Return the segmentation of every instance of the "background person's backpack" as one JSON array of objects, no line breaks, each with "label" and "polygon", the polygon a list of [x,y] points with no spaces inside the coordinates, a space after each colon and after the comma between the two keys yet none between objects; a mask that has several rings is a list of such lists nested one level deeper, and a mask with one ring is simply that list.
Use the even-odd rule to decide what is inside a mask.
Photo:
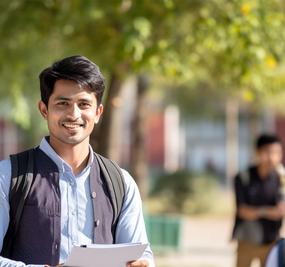
[{"label": "background person's backpack", "polygon": [[[1,255],[8,257],[11,251],[17,232],[20,222],[24,204],[32,185],[34,177],[34,161],[35,149],[32,149],[25,151],[18,154],[10,155],[11,167],[11,183],[9,196],[10,214],[10,221],[8,229],[4,238],[3,244],[5,244],[1,252]],[[110,198],[114,213],[112,225],[115,230],[117,221],[120,214],[125,193],[125,189],[123,175],[119,166],[114,162],[96,153],[94,153],[105,180],[110,194]],[[115,232],[113,232],[114,241],[115,239]]]}]

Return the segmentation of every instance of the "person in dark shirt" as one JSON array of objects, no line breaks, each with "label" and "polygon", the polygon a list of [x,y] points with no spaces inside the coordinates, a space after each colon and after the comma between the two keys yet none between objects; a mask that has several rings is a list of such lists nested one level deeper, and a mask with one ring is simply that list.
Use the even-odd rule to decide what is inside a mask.
[{"label": "person in dark shirt", "polygon": [[285,203],[283,197],[281,176],[279,171],[282,160],[282,146],[280,140],[276,135],[266,134],[261,134],[256,141],[256,147],[257,161],[256,165],[250,167],[245,171],[240,173],[235,177],[234,182],[236,205],[236,217],[233,232],[233,238],[237,240],[237,267],[250,267],[251,263],[254,259],[259,259],[261,266],[264,266],[266,256],[276,240],[279,238],[279,232],[282,222],[282,218],[285,212]]}]

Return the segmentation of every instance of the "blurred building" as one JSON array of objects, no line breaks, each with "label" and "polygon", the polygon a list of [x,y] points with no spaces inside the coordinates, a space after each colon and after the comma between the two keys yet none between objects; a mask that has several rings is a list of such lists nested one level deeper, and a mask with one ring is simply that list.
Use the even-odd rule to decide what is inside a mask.
[{"label": "blurred building", "polygon": [[[269,109],[259,114],[252,114],[247,107],[239,107],[231,102],[219,111],[219,115],[215,119],[211,118],[184,118],[180,115],[179,108],[173,105],[168,106],[154,101],[146,104],[147,115],[145,119],[145,134],[144,138],[147,163],[151,170],[156,172],[167,171],[171,172],[180,169],[186,169],[198,173],[209,171],[218,175],[222,178],[231,177],[239,170],[245,169],[247,165],[254,161],[254,152],[253,141],[260,132],[276,132],[282,137],[285,145],[285,118],[276,117]],[[120,132],[120,138],[114,141],[120,142],[119,146],[120,154],[119,160],[122,166],[127,167],[130,161],[130,152],[132,129],[132,118],[136,104],[136,86],[135,79],[130,79],[124,86],[122,93],[122,102],[127,104],[122,106],[121,110],[118,113],[120,123],[117,123],[117,132]],[[231,164],[232,169],[228,170]],[[127,98],[128,102],[124,102]]]},{"label": "blurred building", "polygon": [[[178,129],[174,130],[180,134],[176,134],[176,148],[180,150],[175,153],[179,155],[179,161],[178,168],[184,168],[197,173],[201,173],[208,171],[216,174],[222,178],[226,177],[227,164],[229,164],[227,156],[227,133],[226,120],[220,120],[200,119],[194,118],[181,121]],[[236,158],[237,170],[243,170],[250,164],[254,162],[255,158],[254,147],[254,141],[257,135],[262,132],[274,132],[278,134],[285,146],[285,117],[274,116],[269,120],[267,114],[262,114],[254,119],[244,112],[238,116],[237,138],[236,143],[237,151],[235,152]],[[167,142],[172,141],[165,138],[166,132],[172,130],[174,124],[165,125],[167,120],[163,119],[164,115],[160,114],[160,123],[156,115],[149,119],[150,126],[148,126],[150,133],[147,138],[148,142],[147,146],[150,166],[165,168],[167,157],[172,157],[174,152],[167,152]]]},{"label": "blurred building", "polygon": [[[229,162],[227,146],[228,133],[225,116],[219,120],[203,119],[183,119],[179,118],[179,111],[172,106],[163,112],[161,111],[151,115],[147,120],[146,149],[150,168],[172,171],[183,168],[198,173],[202,173],[206,171],[213,173],[219,176],[223,179],[227,178],[227,165]],[[285,145],[285,117],[270,116],[266,113],[253,117],[244,110],[239,112],[237,119],[237,130],[235,143],[236,167],[236,171],[245,169],[250,164],[254,162],[254,141],[257,135],[262,132],[276,132]]]},{"label": "blurred building", "polygon": [[[227,155],[226,142],[227,138],[226,123],[223,121],[199,120],[201,121],[193,120],[194,121],[189,120],[185,126],[186,130],[186,144],[187,148],[185,154],[186,168],[198,172],[208,171],[213,172],[221,176],[225,176],[226,174]],[[252,137],[250,132],[250,128],[246,120],[242,120],[239,122],[238,133],[238,151],[236,151],[238,168],[241,169],[245,168],[251,160],[251,143]]]},{"label": "blurred building", "polygon": [[8,158],[10,154],[15,153],[20,150],[19,149],[20,145],[20,140],[18,131],[17,127],[13,124],[4,119],[0,119],[0,160],[5,159],[3,158]]}]

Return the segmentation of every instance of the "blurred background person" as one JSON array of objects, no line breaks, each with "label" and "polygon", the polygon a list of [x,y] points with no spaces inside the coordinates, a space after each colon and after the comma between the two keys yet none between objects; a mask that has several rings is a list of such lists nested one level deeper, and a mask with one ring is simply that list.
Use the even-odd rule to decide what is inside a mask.
[{"label": "blurred background person", "polygon": [[234,186],[236,202],[236,218],[233,233],[233,237],[238,240],[237,253],[237,267],[249,267],[254,259],[259,259],[261,266],[264,266],[266,256],[278,237],[282,222],[282,218],[285,212],[285,203],[282,194],[282,188],[280,176],[278,170],[282,161],[282,146],[278,136],[271,134],[261,134],[256,141],[256,147],[257,163],[235,177],[234,182]]}]

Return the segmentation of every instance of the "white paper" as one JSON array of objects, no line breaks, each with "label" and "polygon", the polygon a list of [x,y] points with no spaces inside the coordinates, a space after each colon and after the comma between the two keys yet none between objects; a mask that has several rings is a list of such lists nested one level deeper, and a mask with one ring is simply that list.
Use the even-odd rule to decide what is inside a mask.
[{"label": "white paper", "polygon": [[107,245],[95,244],[87,245],[86,247],[74,246],[69,256],[67,261],[63,266],[78,267],[126,267],[126,263],[130,261],[139,259],[142,255],[148,244],[136,243],[129,243],[125,244],[115,244]]}]

